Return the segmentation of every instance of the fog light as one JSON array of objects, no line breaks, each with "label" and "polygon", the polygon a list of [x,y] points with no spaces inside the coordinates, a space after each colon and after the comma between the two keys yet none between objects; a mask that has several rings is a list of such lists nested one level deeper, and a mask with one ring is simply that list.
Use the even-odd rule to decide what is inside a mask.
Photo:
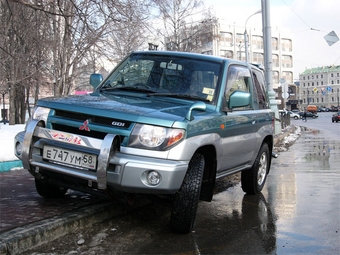
[{"label": "fog light", "polygon": [[149,171],[147,174],[147,181],[149,185],[153,185],[154,186],[159,184],[161,180],[161,176],[158,172],[154,171]]},{"label": "fog light", "polygon": [[19,142],[17,142],[15,146],[15,151],[16,155],[21,155],[22,151],[22,144]]}]

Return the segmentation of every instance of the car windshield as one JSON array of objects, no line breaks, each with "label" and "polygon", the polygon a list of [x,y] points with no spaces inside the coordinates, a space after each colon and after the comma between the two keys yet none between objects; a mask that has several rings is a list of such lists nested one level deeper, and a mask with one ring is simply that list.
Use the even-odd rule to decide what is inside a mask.
[{"label": "car windshield", "polygon": [[171,97],[182,98],[190,100],[202,100],[208,102],[213,102],[218,82],[220,68],[220,64],[192,58],[176,57],[168,55],[162,55],[142,54],[133,54],[119,65],[107,78],[98,90],[102,93],[109,93],[125,91],[131,91],[139,93],[145,93],[149,96]]}]

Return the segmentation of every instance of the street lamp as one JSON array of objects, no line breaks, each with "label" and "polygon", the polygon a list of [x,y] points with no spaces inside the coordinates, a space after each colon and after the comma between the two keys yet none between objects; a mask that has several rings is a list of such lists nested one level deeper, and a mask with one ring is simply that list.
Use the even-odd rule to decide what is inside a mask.
[{"label": "street lamp", "polygon": [[247,30],[246,25],[247,27],[247,22],[249,19],[251,17],[262,12],[262,10],[258,10],[258,11],[254,13],[248,17],[245,23],[244,42],[245,40],[245,52],[246,62],[249,62],[248,43],[249,45],[248,41],[248,37]]},{"label": "street lamp", "polygon": [[7,90],[0,90],[0,94],[2,94],[3,104],[3,108],[1,112],[2,114],[2,121],[0,121],[1,122],[4,124],[6,124],[8,122],[6,118],[7,116],[7,109],[5,109],[5,95],[8,93]]},{"label": "street lamp", "polygon": [[154,50],[156,51],[159,45],[159,43],[156,39],[148,38],[148,42],[149,48],[147,49],[151,51]]}]

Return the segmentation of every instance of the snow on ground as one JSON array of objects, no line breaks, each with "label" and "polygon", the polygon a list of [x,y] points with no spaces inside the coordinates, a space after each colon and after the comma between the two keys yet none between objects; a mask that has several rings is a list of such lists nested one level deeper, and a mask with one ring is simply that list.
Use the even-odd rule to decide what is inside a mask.
[{"label": "snow on ground", "polygon": [[18,159],[14,154],[14,138],[17,133],[24,130],[25,125],[7,125],[9,124],[4,125],[0,122],[0,162],[18,160]]}]

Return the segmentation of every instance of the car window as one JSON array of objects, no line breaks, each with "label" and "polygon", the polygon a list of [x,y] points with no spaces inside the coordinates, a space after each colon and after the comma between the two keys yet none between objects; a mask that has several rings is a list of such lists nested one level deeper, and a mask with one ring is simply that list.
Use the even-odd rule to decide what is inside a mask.
[{"label": "car window", "polygon": [[259,70],[253,69],[252,73],[253,73],[254,84],[253,89],[254,93],[254,100],[256,107],[257,105],[259,109],[268,109],[269,107],[266,94],[265,83],[263,74]]},{"label": "car window", "polygon": [[[244,67],[233,65],[229,67],[227,79],[227,83],[225,93],[226,102],[228,103],[229,102],[229,98],[232,93],[236,91],[250,92],[250,88],[251,78],[250,73],[248,69]],[[240,109],[250,108],[250,104],[249,106],[237,108]]]}]

